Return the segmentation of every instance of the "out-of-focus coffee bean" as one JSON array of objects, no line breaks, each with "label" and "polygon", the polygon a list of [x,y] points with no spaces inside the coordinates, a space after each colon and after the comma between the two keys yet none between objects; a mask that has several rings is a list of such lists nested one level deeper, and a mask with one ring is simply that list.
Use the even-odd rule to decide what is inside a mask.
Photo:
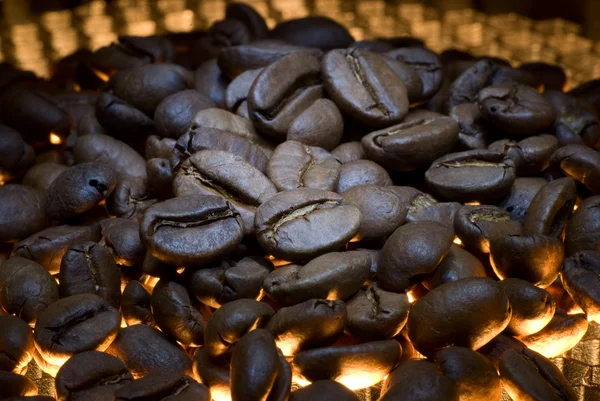
[{"label": "out-of-focus coffee bean", "polygon": [[35,346],[31,329],[25,321],[15,316],[8,315],[6,316],[0,316],[0,371],[6,371],[21,374],[26,370],[28,364],[32,359]]},{"label": "out-of-focus coffee bean", "polygon": [[46,207],[46,201],[44,192],[21,184],[9,184],[0,186],[0,243],[20,241],[24,239],[47,226],[49,221],[45,213]]}]

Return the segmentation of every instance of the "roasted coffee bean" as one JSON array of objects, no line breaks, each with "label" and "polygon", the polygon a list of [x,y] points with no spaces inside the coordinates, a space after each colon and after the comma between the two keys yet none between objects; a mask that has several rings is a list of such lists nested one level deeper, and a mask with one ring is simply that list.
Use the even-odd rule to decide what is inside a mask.
[{"label": "roasted coffee bean", "polygon": [[10,399],[11,397],[30,396],[34,396],[38,394],[38,388],[36,384],[28,378],[11,372],[6,372],[0,371],[0,386],[2,398],[4,400]]},{"label": "roasted coffee bean", "polygon": [[428,221],[435,221],[452,228],[454,225],[455,216],[462,206],[462,204],[455,202],[439,202],[430,195],[411,187],[399,186],[391,186],[390,188],[400,199],[407,209],[407,216],[406,220],[409,222]]},{"label": "roasted coffee bean", "polygon": [[260,257],[246,257],[236,262],[234,261],[223,261],[217,267],[203,268],[199,268],[192,273],[189,279],[189,289],[191,294],[204,304],[217,309],[226,303],[245,298],[253,299],[257,299],[263,294],[262,287],[262,283],[267,276],[273,269],[273,265],[268,259]]},{"label": "roasted coffee bean", "polygon": [[278,268],[267,276],[263,284],[264,291],[272,298],[284,305],[292,305],[312,299],[344,300],[356,293],[370,275],[371,258],[366,252],[356,251],[348,251],[346,252],[331,252],[315,258],[304,266],[292,264]]},{"label": "roasted coffee bean", "polygon": [[490,240],[496,236],[515,235],[519,235],[523,232],[521,223],[511,220],[509,213],[497,207],[488,205],[464,205],[455,216],[454,227],[456,234],[465,245],[482,253],[490,253]]},{"label": "roasted coffee bean", "polygon": [[249,5],[242,3],[228,3],[225,14],[227,19],[233,19],[241,21],[246,25],[254,39],[260,39],[267,36],[268,28],[264,19],[256,10]]},{"label": "roasted coffee bean", "polygon": [[0,125],[0,173],[16,173],[27,170],[35,161],[35,154],[33,149],[23,138],[19,132],[5,125]]},{"label": "roasted coffee bean", "polygon": [[314,102],[294,119],[287,132],[287,139],[300,142],[306,145],[320,147],[330,151],[337,146],[341,140],[344,129],[344,124],[342,116],[335,103],[328,99],[319,99]]},{"label": "roasted coffee bean", "polygon": [[139,220],[144,211],[150,206],[158,201],[151,198],[148,188],[147,183],[143,181],[124,180],[118,182],[114,190],[107,199],[106,203],[107,209],[111,215],[128,219]]},{"label": "roasted coffee bean", "polygon": [[600,196],[592,196],[583,201],[571,217],[567,223],[565,235],[565,251],[567,256],[571,256],[577,252],[588,250],[593,250],[600,251]]},{"label": "roasted coffee bean", "polygon": [[257,169],[240,157],[228,152],[217,150],[205,150],[196,153],[184,162],[180,167],[173,180],[173,190],[176,196],[197,195],[215,195],[223,198],[232,204],[240,214],[244,224],[244,234],[249,235],[254,232],[254,220],[257,207],[276,194],[277,190],[271,181]]},{"label": "roasted coffee bean", "polygon": [[223,47],[245,44],[251,41],[251,34],[248,27],[243,22],[236,19],[226,19],[214,22],[208,31],[208,35],[214,46]]},{"label": "roasted coffee bean", "polygon": [[128,326],[132,326],[138,324],[146,324],[151,326],[155,324],[154,317],[151,308],[151,294],[148,288],[143,284],[132,279],[126,286],[121,297],[121,305],[123,317]]},{"label": "roasted coffee bean", "polygon": [[199,92],[207,96],[216,104],[220,107],[225,107],[225,96],[226,88],[228,83],[217,64],[217,59],[211,59],[204,62],[198,67],[194,73],[195,89]]},{"label": "roasted coffee bean", "polygon": [[106,199],[115,188],[117,181],[117,177],[115,173],[109,166],[98,163],[82,163],[69,168],[56,178],[48,190],[47,195],[46,209],[49,216],[57,220],[63,220],[85,212],[91,209],[101,201]]},{"label": "roasted coffee bean", "polygon": [[154,113],[159,104],[168,96],[183,90],[195,87],[192,72],[178,65],[163,63],[165,64],[150,64],[131,69],[125,70],[114,76],[112,84],[114,89],[115,95],[150,116]]},{"label": "roasted coffee bean", "polygon": [[208,354],[205,347],[201,347],[195,351],[193,361],[193,368],[194,378],[205,385],[209,387],[213,399],[223,400],[227,400],[231,399],[230,379],[230,367],[228,362],[224,359],[211,359]]},{"label": "roasted coffee bean", "polygon": [[518,69],[534,74],[537,78],[544,86],[544,92],[546,93],[550,90],[562,90],[565,85],[567,78],[563,68],[557,65],[548,64],[544,62],[530,62],[519,65]]},{"label": "roasted coffee bean", "polygon": [[[344,204],[341,196],[332,192],[306,188],[300,188],[294,190],[278,193],[257,208],[255,223],[258,240],[264,250],[276,257],[286,260],[308,260],[324,253],[342,248],[358,231],[360,223],[360,211],[354,206]],[[306,299],[315,298],[312,296]]]},{"label": "roasted coffee bean", "polygon": [[58,274],[62,258],[64,254],[70,246],[78,242],[89,241],[97,242],[101,237],[99,225],[85,226],[74,226],[62,225],[50,227],[30,236],[16,244],[14,250],[14,255],[32,260],[40,264],[51,274]]},{"label": "roasted coffee bean", "polygon": [[489,60],[480,60],[466,69],[464,72],[453,81],[449,89],[449,95],[446,106],[447,110],[451,110],[455,107],[462,104],[476,102],[478,93],[490,83],[493,76],[499,67]]},{"label": "roasted coffee bean", "polygon": [[458,137],[458,124],[450,117],[440,115],[436,117],[426,118],[406,122],[373,132],[362,138],[362,144],[366,157],[393,171],[411,171],[429,165],[432,161],[449,152],[454,146]]},{"label": "roasted coffee bean", "polygon": [[600,321],[600,288],[599,284],[600,276],[600,253],[593,251],[583,251],[574,254],[565,260],[562,275],[562,282],[564,287],[577,304],[583,309],[588,319],[596,322]]},{"label": "roasted coffee bean", "polygon": [[24,185],[16,184],[8,184],[0,187],[0,243],[20,241],[29,236],[42,229],[48,225],[48,220],[45,213],[46,205],[45,195],[42,191]]},{"label": "roasted coffee bean", "polygon": [[135,47],[130,46],[125,43],[115,43],[105,46],[98,49],[93,53],[90,60],[92,67],[101,71],[109,73],[113,73],[119,70],[130,68],[134,68],[151,63],[152,59],[151,54]]},{"label": "roasted coffee bean", "polygon": [[13,257],[2,263],[0,270],[0,307],[7,312],[21,318],[27,323],[34,324],[41,311],[59,299],[58,285],[49,273],[39,264],[31,260],[19,257]]},{"label": "roasted coffee bean", "polygon": [[173,179],[173,172],[168,159],[155,158],[147,161],[146,166],[148,178],[148,187],[152,194],[153,194],[160,199],[167,199],[173,197],[172,185]]},{"label": "roasted coffee bean", "polygon": [[330,301],[319,299],[314,299],[289,307],[281,308],[269,321],[265,328],[274,336],[276,344],[285,356],[292,356],[303,350],[332,344],[343,332],[347,314],[345,304],[341,301]]},{"label": "roasted coffee bean", "polygon": [[405,224],[397,229],[388,239],[382,248],[379,259],[378,269],[376,278],[382,288],[389,291],[400,292],[407,290],[413,284],[414,280],[432,272],[447,254],[454,237],[452,229],[437,222],[424,221]]},{"label": "roasted coffee bean", "polygon": [[[280,363],[277,349],[273,337],[267,330],[261,329],[257,329],[243,336],[233,352],[231,363],[231,397],[232,401],[266,401],[274,388],[277,378],[280,373]],[[255,373],[260,371],[260,375]]]},{"label": "roasted coffee bean", "polygon": [[551,161],[551,165],[559,168],[564,174],[587,187],[593,194],[600,194],[600,153],[584,145],[567,145],[556,150],[552,156]]},{"label": "roasted coffee bean", "polygon": [[403,62],[416,71],[422,83],[422,88],[421,99],[429,99],[438,91],[442,83],[443,77],[442,63],[438,55],[431,51],[423,47],[400,47],[386,53],[387,56]]},{"label": "roasted coffee bean", "polygon": [[145,150],[144,154],[147,161],[153,158],[163,158],[168,159],[170,158],[177,141],[176,139],[172,138],[162,138],[156,135],[150,135],[147,139],[145,145]]},{"label": "roasted coffee bean", "polygon": [[364,341],[370,341],[388,339],[398,335],[406,323],[410,306],[407,295],[403,293],[397,294],[380,289],[377,283],[373,283],[364,291],[362,290],[347,303],[348,316],[346,330],[354,337]]},{"label": "roasted coffee bean", "polygon": [[447,154],[435,160],[425,174],[426,183],[441,196],[446,199],[460,201],[483,201],[501,198],[509,193],[516,176],[514,162],[511,158],[505,156],[501,153],[484,150],[474,150]]},{"label": "roasted coffee bean", "polygon": [[144,137],[150,132],[154,131],[155,127],[153,120],[141,111],[126,102],[122,99],[109,93],[101,93],[98,98],[95,107],[95,113],[97,120],[104,132],[98,132],[98,134],[106,134],[127,142],[131,142],[139,140]]},{"label": "roasted coffee bean", "polygon": [[175,281],[163,277],[154,288],[151,299],[152,311],[158,327],[166,334],[185,345],[199,346],[203,344],[204,334],[204,323],[199,311],[192,305],[189,295],[185,287]]},{"label": "roasted coffee bean", "polygon": [[67,166],[60,164],[47,162],[49,163],[42,163],[36,164],[29,169],[23,178],[23,184],[42,191],[47,191],[51,185],[53,181],[67,169]]},{"label": "roasted coffee bean", "polygon": [[266,304],[250,299],[240,299],[226,304],[219,308],[208,321],[205,332],[205,348],[211,357],[219,357],[227,352],[247,333],[257,328],[265,326],[270,318],[275,314],[273,308]]},{"label": "roasted coffee bean", "polygon": [[395,47],[390,42],[380,38],[381,39],[369,40],[360,40],[353,43],[348,47],[359,49],[375,53],[385,53],[394,50]]},{"label": "roasted coffee bean", "polygon": [[233,250],[241,241],[243,234],[243,223],[238,213],[229,202],[224,199],[214,196],[198,196],[179,197],[155,204],[146,210],[140,224],[140,237],[152,256],[164,262],[177,266],[209,263]]},{"label": "roasted coffee bean", "polygon": [[99,296],[92,294],[81,294],[67,297],[57,301],[50,305],[40,313],[35,325],[34,336],[36,346],[42,357],[51,363],[60,366],[76,353],[92,350],[105,351],[117,335],[121,321],[120,313]]},{"label": "roasted coffee bean", "polygon": [[122,362],[117,358],[108,354],[96,351],[87,351],[73,356],[59,369],[55,382],[59,401],[76,400],[102,401],[114,396],[116,390],[132,381],[133,377]]},{"label": "roasted coffee bean", "polygon": [[113,219],[106,219],[101,222],[102,239],[98,242],[107,248],[113,256],[114,260],[118,265],[131,266],[137,262],[143,260],[145,253],[143,245],[140,238],[140,224],[135,221],[119,218]]},{"label": "roasted coffee bean", "polygon": [[264,68],[254,81],[248,93],[248,111],[250,118],[258,129],[265,134],[277,138],[284,138],[293,121],[316,100],[323,97],[323,88],[321,84],[320,73],[321,66],[318,58],[305,54],[297,53],[287,55]]},{"label": "roasted coffee bean", "polygon": [[342,49],[331,50],[323,59],[322,64],[323,84],[329,96],[343,112],[366,125],[373,127],[382,127],[399,123],[404,117],[408,110],[408,100],[406,88],[399,76],[389,67],[381,55],[362,51],[357,49],[342,50]]},{"label": "roasted coffee bean", "polygon": [[120,286],[120,273],[114,261],[112,254],[103,246],[93,242],[81,242],[72,246],[67,250],[62,259],[59,275],[59,286],[60,292],[63,297],[79,294],[95,294],[106,300],[108,304],[116,308],[119,308],[121,295]]},{"label": "roasted coffee bean", "polygon": [[387,377],[382,388],[381,393],[380,401],[404,400],[411,401],[423,400],[424,401],[459,401],[459,394],[457,385],[450,379],[441,374],[436,367],[434,363],[424,360],[411,359],[403,363]]},{"label": "roasted coffee bean", "polygon": [[566,379],[557,367],[550,361],[539,354],[526,348],[518,350],[509,349],[503,354],[499,364],[499,371],[502,381],[502,385],[512,399],[518,400],[547,401],[573,401],[577,400],[577,396]]},{"label": "roasted coffee bean", "polygon": [[198,383],[190,377],[174,372],[151,372],[147,376],[125,384],[120,388],[114,392],[114,401],[132,401],[136,400],[159,401],[166,399],[174,401],[211,401],[210,391],[205,385]]},{"label": "roasted coffee bean", "polygon": [[534,197],[531,202],[524,220],[524,234],[539,234],[562,238],[567,222],[570,218],[576,201],[577,195],[575,183],[572,179],[565,177],[549,182],[540,189]]},{"label": "roasted coffee bean", "polygon": [[106,135],[106,131],[103,127],[98,120],[96,115],[95,110],[89,112],[82,116],[77,125],[76,128],[78,136],[82,136],[92,134],[101,134]]},{"label": "roasted coffee bean", "polygon": [[292,45],[278,40],[259,40],[248,44],[236,46],[232,46],[221,49],[218,56],[218,65],[223,74],[230,79],[233,79],[243,72],[248,70],[260,68],[268,66],[288,55],[293,54],[301,54],[305,57],[309,56],[313,56],[319,59],[323,56],[320,49]]},{"label": "roasted coffee bean", "polygon": [[487,149],[499,152],[504,152],[506,155],[514,160],[516,172],[519,176],[539,174],[549,166],[551,156],[558,147],[558,140],[554,136],[546,134],[530,137],[517,142],[507,139],[500,140],[492,143]]},{"label": "roasted coffee bean", "polygon": [[115,340],[107,350],[107,353],[120,358],[136,379],[148,375],[148,373],[158,371],[162,372],[166,371],[177,372],[188,374],[191,373],[192,365],[190,358],[176,343],[169,341],[165,335],[156,329],[143,324],[139,324],[121,329]]},{"label": "roasted coffee bean", "polygon": [[[395,72],[405,85],[409,103],[413,104],[417,102],[421,99],[423,91],[423,84],[417,72],[405,63],[403,61],[388,57],[384,55],[383,59],[390,68]],[[368,50],[360,50],[364,52]],[[353,46],[352,49],[356,49]]]},{"label": "roasted coffee bean", "polygon": [[536,177],[520,177],[515,180],[508,195],[498,204],[499,207],[507,211],[510,215],[511,220],[515,220],[523,223],[532,200],[540,189],[548,182],[545,179]]},{"label": "roasted coffee bean", "polygon": [[343,401],[359,401],[358,396],[352,391],[343,385],[333,380],[318,380],[307,386],[293,391],[290,396],[290,401],[314,401],[320,399]]},{"label": "roasted coffee bean", "polygon": [[480,348],[505,329],[509,323],[511,316],[511,309],[509,301],[502,287],[496,282],[488,278],[472,277],[448,283],[432,290],[413,304],[407,323],[409,337],[416,349],[424,355],[429,356],[450,345],[464,346],[476,350]]},{"label": "roasted coffee bean", "polygon": [[394,340],[384,340],[352,345],[325,347],[300,352],[293,358],[293,367],[300,377],[311,382],[319,380],[334,380],[353,390],[372,386],[382,380],[398,364],[402,350],[400,344]]},{"label": "roasted coffee bean", "polygon": [[0,371],[6,371],[21,374],[27,369],[27,366],[33,357],[34,350],[35,346],[31,329],[25,321],[15,316],[8,315],[6,316],[0,316]]},{"label": "roasted coffee bean", "polygon": [[73,149],[75,159],[76,163],[97,162],[110,166],[121,178],[130,178],[134,180],[146,179],[146,162],[137,152],[126,144],[109,136],[100,134],[86,135],[78,138]]},{"label": "roasted coffee bean", "polygon": [[448,114],[459,124],[458,143],[462,148],[469,150],[482,149],[487,147],[488,139],[490,135],[490,129],[477,104],[473,103],[465,103],[454,106]]},{"label": "roasted coffee bean", "polygon": [[357,160],[342,164],[340,168],[339,177],[336,188],[336,192],[342,193],[354,187],[366,185],[384,187],[392,185],[392,181],[388,172],[378,164],[369,160]]},{"label": "roasted coffee bean", "polygon": [[280,23],[268,34],[270,38],[281,40],[295,45],[320,48],[326,50],[340,48],[345,48],[354,42],[353,37],[344,26],[333,20],[326,17],[313,16],[284,21]]},{"label": "roasted coffee bean", "polygon": [[582,102],[575,98],[567,95],[558,90],[544,91],[544,96],[552,105],[556,114],[556,119],[554,123],[554,133],[562,146],[570,144],[580,144],[598,148],[600,147],[600,122],[597,115]]},{"label": "roasted coffee bean", "polygon": [[498,69],[492,78],[490,84],[494,86],[501,85],[514,85],[519,84],[531,87],[536,89],[541,86],[541,83],[537,77],[533,74],[519,69],[513,68],[509,65],[499,65]]},{"label": "roasted coffee bean", "polygon": [[475,256],[457,245],[452,244],[447,254],[431,275],[424,280],[422,284],[430,290],[447,283],[460,280],[469,277],[486,277],[486,271],[480,260]]},{"label": "roasted coffee bean", "polygon": [[436,364],[442,374],[456,383],[460,401],[471,401],[486,400],[495,401],[500,401],[502,397],[501,383],[500,378],[493,365],[487,358],[476,352],[468,348],[452,346],[438,351],[435,356]]},{"label": "roasted coffee bean", "polygon": [[255,69],[246,71],[237,76],[227,87],[226,92],[226,103],[227,109],[239,115],[239,111],[244,102],[247,111],[247,100],[250,89],[257,76],[262,72],[263,68]]},{"label": "roasted coffee bean", "polygon": [[352,142],[348,142],[341,144],[331,151],[331,154],[336,158],[343,164],[363,159],[366,157],[361,142],[356,141]]},{"label": "roasted coffee bean", "polygon": [[570,350],[578,344],[585,334],[588,329],[588,321],[583,313],[568,315],[562,311],[558,311],[547,325],[542,330],[528,336],[524,336],[519,338],[528,348],[537,352],[548,358],[554,358],[559,356]]},{"label": "roasted coffee bean", "polygon": [[584,83],[569,91],[567,94],[575,97],[584,101],[590,105],[595,109],[597,114],[600,110],[600,97],[598,96],[597,89],[600,83],[600,79],[595,79]]},{"label": "roasted coffee bean", "polygon": [[556,306],[554,301],[548,292],[524,280],[513,278],[506,278],[500,282],[509,300],[512,310],[512,316],[509,324],[506,329],[506,332],[514,336],[527,336],[543,329],[551,320],[554,315]]},{"label": "roasted coffee bean", "polygon": [[490,244],[490,261],[493,268],[500,279],[511,277],[522,279],[542,288],[549,286],[558,277],[564,257],[564,248],[562,243],[558,238],[536,234],[520,236],[510,235],[494,237]]},{"label": "roasted coffee bean", "polygon": [[361,185],[350,188],[342,194],[345,203],[356,206],[361,211],[361,220],[359,229],[357,236],[357,240],[367,240],[387,237],[405,222],[406,213],[406,209],[402,204],[400,200],[393,192],[382,187],[366,185]]},{"label": "roasted coffee bean", "polygon": [[305,145],[296,141],[286,141],[276,148],[267,166],[267,175],[280,191],[287,191],[298,188],[304,187],[330,191],[335,189],[339,178],[339,173],[340,163],[328,152],[321,148]]},{"label": "roasted coffee bean", "polygon": [[154,113],[154,119],[157,134],[163,137],[179,138],[189,127],[191,122],[196,114],[202,110],[216,107],[215,103],[209,98],[195,90],[183,90],[183,91],[175,93],[165,98],[157,107]]}]

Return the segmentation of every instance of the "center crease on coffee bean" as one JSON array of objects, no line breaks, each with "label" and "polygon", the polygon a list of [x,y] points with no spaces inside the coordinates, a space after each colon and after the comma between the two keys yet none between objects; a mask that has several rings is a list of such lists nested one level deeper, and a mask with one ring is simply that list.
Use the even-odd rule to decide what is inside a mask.
[{"label": "center crease on coffee bean", "polygon": [[389,111],[380,101],[376,91],[372,87],[369,83],[357,59],[351,54],[346,55],[346,59],[353,74],[358,81],[366,90],[374,101],[374,104],[368,107],[367,106],[367,111],[371,110],[376,108],[386,117],[390,115]]}]

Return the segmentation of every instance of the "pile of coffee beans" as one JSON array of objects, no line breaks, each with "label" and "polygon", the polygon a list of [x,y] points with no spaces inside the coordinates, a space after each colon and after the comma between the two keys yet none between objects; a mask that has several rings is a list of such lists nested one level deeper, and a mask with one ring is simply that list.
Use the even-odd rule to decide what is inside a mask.
[{"label": "pile of coffee beans", "polygon": [[126,37],[94,52],[81,50],[58,62],[49,81],[0,63],[0,338],[0,401],[50,401],[25,374],[32,360],[55,380],[57,400],[283,401],[358,400],[356,391],[382,382],[380,401],[500,401],[503,389],[514,401],[576,401],[575,391],[551,360],[576,346],[592,321],[600,321],[600,80],[564,93],[566,77],[561,67],[537,62],[516,66],[506,60],[453,51],[435,54],[415,38],[390,38],[356,42],[346,28],[327,18],[311,17],[282,22],[270,31],[261,16],[249,5],[229,3],[225,19],[214,23],[207,31],[148,37]]}]

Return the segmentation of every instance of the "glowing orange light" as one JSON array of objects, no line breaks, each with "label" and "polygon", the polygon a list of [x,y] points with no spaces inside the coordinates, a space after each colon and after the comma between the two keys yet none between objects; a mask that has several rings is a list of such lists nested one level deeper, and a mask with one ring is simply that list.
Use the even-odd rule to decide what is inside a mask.
[{"label": "glowing orange light", "polygon": [[454,243],[458,245],[462,245],[462,242],[456,235],[453,241]]},{"label": "glowing orange light", "polygon": [[290,261],[286,261],[281,259],[277,259],[276,257],[272,255],[268,255],[267,258],[268,259],[272,262],[275,267],[285,266],[286,265],[291,264],[291,262]]},{"label": "glowing orange light", "polygon": [[62,138],[56,134],[54,133],[50,133],[49,139],[50,143],[54,145],[58,145],[62,143]]},{"label": "glowing orange light", "polygon": [[480,205],[480,202],[478,201],[474,201],[470,202],[466,202],[465,205],[471,205],[475,206]]},{"label": "glowing orange light", "polygon": [[411,292],[407,292],[407,296],[408,296],[409,303],[413,304],[415,301],[415,299],[412,293]]},{"label": "glowing orange light", "polygon": [[80,92],[81,90],[81,88],[79,84],[75,83],[73,87],[74,91],[76,92]]},{"label": "glowing orange light", "polygon": [[105,82],[106,82],[111,78],[107,74],[99,70],[95,69],[93,69],[94,74],[100,79]]},{"label": "glowing orange light", "polygon": [[349,242],[359,242],[361,238],[359,234],[358,234],[354,236]]}]

